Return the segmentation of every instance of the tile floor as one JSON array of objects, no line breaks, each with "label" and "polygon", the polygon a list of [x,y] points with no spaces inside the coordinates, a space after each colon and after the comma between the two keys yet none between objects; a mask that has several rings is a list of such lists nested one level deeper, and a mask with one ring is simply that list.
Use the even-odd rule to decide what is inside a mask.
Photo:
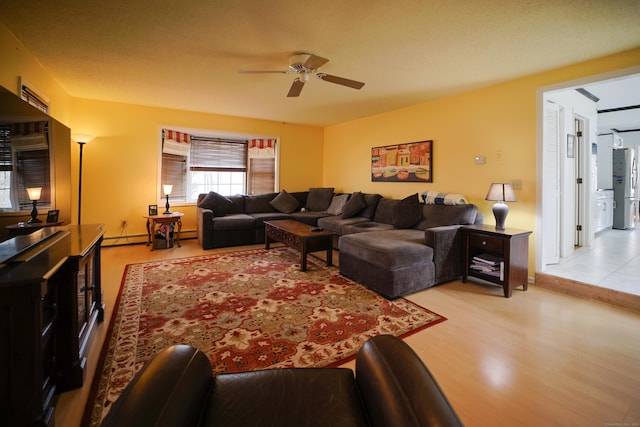
[{"label": "tile floor", "polygon": [[544,272],[550,275],[566,278],[635,295],[640,295],[640,223],[636,223],[636,228],[624,230],[605,230],[597,234],[592,246],[578,248],[573,255],[563,259],[559,264],[550,267]]}]

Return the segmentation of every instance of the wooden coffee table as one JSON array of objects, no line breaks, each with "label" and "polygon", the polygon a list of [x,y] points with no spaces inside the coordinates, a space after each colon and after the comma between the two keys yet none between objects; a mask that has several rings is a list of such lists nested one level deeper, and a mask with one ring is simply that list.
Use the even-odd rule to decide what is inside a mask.
[{"label": "wooden coffee table", "polygon": [[332,237],[334,233],[325,230],[319,231],[311,231],[312,226],[293,220],[265,221],[265,248],[269,250],[271,242],[280,242],[301,252],[301,271],[307,271],[307,253],[326,250],[326,266],[332,266]]}]

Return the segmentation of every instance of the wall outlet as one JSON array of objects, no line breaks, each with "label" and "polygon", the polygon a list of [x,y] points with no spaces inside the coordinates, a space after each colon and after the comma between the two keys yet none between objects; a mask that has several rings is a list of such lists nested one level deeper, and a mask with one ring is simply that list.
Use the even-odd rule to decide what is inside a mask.
[{"label": "wall outlet", "polygon": [[520,179],[513,179],[512,178],[511,183],[513,190],[521,190],[522,188],[522,180]]},{"label": "wall outlet", "polygon": [[121,223],[121,228],[124,229],[127,227],[127,220],[122,220]]}]

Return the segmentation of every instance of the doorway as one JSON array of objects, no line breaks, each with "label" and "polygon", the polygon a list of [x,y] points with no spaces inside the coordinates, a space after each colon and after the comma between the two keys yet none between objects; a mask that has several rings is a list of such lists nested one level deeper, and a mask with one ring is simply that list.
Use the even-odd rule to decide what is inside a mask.
[{"label": "doorway", "polygon": [[[546,273],[553,275],[560,265],[569,264],[564,262],[565,257],[559,257],[557,264],[552,262],[554,248],[558,246],[565,231],[567,210],[563,210],[549,222],[548,212],[553,212],[554,198],[559,195],[561,204],[567,192],[571,194],[571,215],[570,222],[579,226],[572,229],[570,235],[572,250],[578,248],[577,252],[590,251],[606,240],[601,235],[596,241],[595,230],[595,193],[597,189],[597,182],[595,174],[597,130],[599,115],[585,114],[581,111],[571,110],[571,117],[567,112],[564,127],[562,123],[558,125],[558,144],[555,155],[551,155],[545,145],[545,124],[548,114],[549,95],[561,93],[575,95],[576,89],[584,87],[588,89],[590,84],[600,84],[616,80],[631,80],[635,76],[640,76],[640,66],[628,69],[538,89],[538,143],[537,168],[538,178],[536,224],[537,233],[536,242],[536,273]],[[603,257],[599,255],[597,263],[587,262],[587,267],[578,263],[573,263],[575,275],[567,274],[565,268],[562,277],[600,286],[607,286],[585,280],[585,272],[595,265],[602,266]],[[575,153],[570,165],[564,164],[570,144],[565,136],[573,132]],[[554,179],[550,179],[548,171],[553,168],[550,158],[557,163],[558,174]],[[625,233],[625,237],[616,234],[617,247],[625,244],[618,239],[628,237],[633,241],[632,233]],[[571,180],[561,171],[575,168],[575,174],[571,173]],[[564,107],[558,106],[560,116],[562,116]],[[612,262],[622,263],[619,257]],[[633,85],[627,90],[634,92]],[[555,224],[561,230],[555,230]],[[620,267],[610,266],[614,270]]]}]

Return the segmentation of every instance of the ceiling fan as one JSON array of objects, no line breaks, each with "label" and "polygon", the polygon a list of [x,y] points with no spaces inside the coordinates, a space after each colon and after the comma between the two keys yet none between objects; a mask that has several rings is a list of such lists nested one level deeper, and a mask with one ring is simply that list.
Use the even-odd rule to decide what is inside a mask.
[{"label": "ceiling fan", "polygon": [[286,97],[295,97],[299,96],[304,86],[309,80],[310,76],[314,76],[321,80],[356,89],[361,89],[365,83],[336,76],[324,73],[318,72],[318,69],[330,60],[311,54],[302,53],[291,55],[288,70],[267,71],[255,70],[240,70],[239,73],[257,73],[255,74],[268,73],[297,74],[298,75],[293,82]]}]

